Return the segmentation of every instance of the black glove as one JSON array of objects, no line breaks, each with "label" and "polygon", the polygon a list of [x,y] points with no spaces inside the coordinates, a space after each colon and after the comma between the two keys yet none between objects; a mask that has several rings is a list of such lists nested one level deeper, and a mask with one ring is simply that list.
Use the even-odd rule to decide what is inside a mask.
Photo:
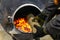
[{"label": "black glove", "polygon": [[34,39],[35,38],[37,37],[41,37],[47,34],[44,33],[44,32],[42,27],[39,27],[36,25],[33,26],[37,29],[37,32],[33,34]]}]

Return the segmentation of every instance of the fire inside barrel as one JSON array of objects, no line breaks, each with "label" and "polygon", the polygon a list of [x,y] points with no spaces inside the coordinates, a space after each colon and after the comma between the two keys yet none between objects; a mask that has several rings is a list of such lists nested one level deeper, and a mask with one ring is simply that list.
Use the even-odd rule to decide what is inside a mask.
[{"label": "fire inside barrel", "polygon": [[[13,15],[13,20],[15,28],[19,30],[21,32],[28,33],[32,33],[32,32],[33,28],[32,30],[31,25],[29,20],[32,16],[33,15],[33,16],[37,16],[40,12],[41,13],[38,7],[34,7],[36,6],[30,4],[26,5],[22,7],[22,6],[17,8]],[[29,14],[33,14],[32,15],[31,15]]]},{"label": "fire inside barrel", "polygon": [[32,32],[32,28],[31,27],[25,18],[20,18],[14,21],[14,23],[16,28],[21,31],[27,33],[31,33]]}]

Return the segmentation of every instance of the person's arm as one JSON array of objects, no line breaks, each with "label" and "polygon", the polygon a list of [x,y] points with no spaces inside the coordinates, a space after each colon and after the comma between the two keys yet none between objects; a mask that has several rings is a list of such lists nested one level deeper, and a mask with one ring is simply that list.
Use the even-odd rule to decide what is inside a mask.
[{"label": "person's arm", "polygon": [[45,29],[47,33],[51,35],[54,39],[59,39],[60,37],[60,14],[58,15],[56,15],[58,16],[48,22],[45,27],[47,29]]},{"label": "person's arm", "polygon": [[[56,14],[54,13],[57,7],[53,4],[50,5],[43,10],[42,14],[47,16],[48,17],[46,21],[49,22],[47,21],[51,21],[49,20],[53,18],[52,17]],[[47,32],[44,26],[44,29],[43,27],[39,27],[35,25],[34,27],[38,30],[37,31],[34,35],[34,37],[41,37],[47,34]],[[39,14],[39,16],[40,16],[40,15]]]},{"label": "person's arm", "polygon": [[58,7],[59,6],[57,6],[53,3],[49,3],[46,7],[42,12],[43,15],[47,16],[46,21],[48,22],[53,18],[56,13],[56,11]]}]

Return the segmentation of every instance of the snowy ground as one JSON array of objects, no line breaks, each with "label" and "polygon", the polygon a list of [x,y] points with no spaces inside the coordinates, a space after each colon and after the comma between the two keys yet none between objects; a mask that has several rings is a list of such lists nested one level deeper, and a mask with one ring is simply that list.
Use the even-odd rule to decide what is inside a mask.
[{"label": "snowy ground", "polygon": [[12,37],[6,33],[3,29],[1,23],[0,26],[0,40],[12,40]]}]

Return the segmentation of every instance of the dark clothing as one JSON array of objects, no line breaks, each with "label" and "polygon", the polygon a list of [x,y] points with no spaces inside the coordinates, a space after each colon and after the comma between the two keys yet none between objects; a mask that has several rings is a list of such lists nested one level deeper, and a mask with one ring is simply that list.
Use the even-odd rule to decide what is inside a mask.
[{"label": "dark clothing", "polygon": [[53,18],[55,14],[59,14],[57,12],[58,9],[56,8],[60,7],[53,4],[55,3],[49,3],[49,5],[48,3],[46,7],[43,11],[42,14],[47,16],[46,20],[47,22],[51,20],[49,19],[52,19],[52,16]]},{"label": "dark clothing", "polygon": [[[51,4],[46,7],[42,13],[43,15],[46,15],[47,17],[45,22],[43,28],[42,27],[40,28],[39,27],[35,27],[38,30],[37,33],[35,34],[37,37],[40,36],[41,38],[42,36],[46,35],[46,34],[44,34],[43,30],[45,29],[46,32],[47,32],[47,34],[50,34],[54,40],[60,40],[60,10],[58,9],[60,5],[55,5],[53,3],[50,3]],[[55,18],[53,18],[55,15],[57,15]],[[53,19],[52,18],[53,18]],[[43,35],[42,35],[43,34]]]},{"label": "dark clothing", "polygon": [[[50,34],[53,37],[54,40],[60,40],[60,10],[58,9],[60,5],[54,5],[54,4],[50,5],[48,7],[46,7],[45,11],[42,11],[48,14],[47,16],[48,16],[47,20],[46,20],[47,22],[45,23],[45,28],[46,28],[45,30],[46,30],[47,33]],[[55,18],[53,18],[54,17],[54,15],[57,15]],[[58,15],[57,14],[58,14]],[[52,18],[53,18],[53,19]]]},{"label": "dark clothing", "polygon": [[56,40],[60,40],[60,15],[56,15],[58,16],[47,23],[46,28],[47,32]]}]

